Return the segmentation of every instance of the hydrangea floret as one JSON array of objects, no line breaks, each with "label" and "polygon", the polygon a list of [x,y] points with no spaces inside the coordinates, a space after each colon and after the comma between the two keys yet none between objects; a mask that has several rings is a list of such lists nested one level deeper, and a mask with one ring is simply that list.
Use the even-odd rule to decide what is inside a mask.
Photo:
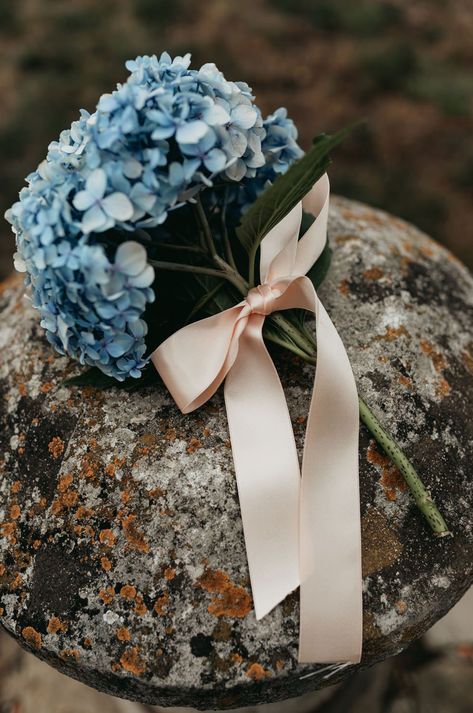
[{"label": "hydrangea floret", "polygon": [[[298,145],[296,128],[282,108],[264,120],[247,83],[228,81],[212,62],[190,70],[190,54],[173,58],[164,52],[161,56],[142,56],[126,63],[130,74],[126,82],[99,99],[95,113],[82,110],[79,120],[50,144],[47,157],[29,177],[17,201],[6,215],[16,235],[17,251],[14,262],[18,270],[26,272],[34,307],[38,308],[47,337],[57,350],[120,380],[139,376],[146,363],[146,333],[145,310],[155,299],[155,272],[148,259],[146,248],[135,239],[137,230],[148,230],[165,223],[170,212],[179,208],[204,189],[211,191],[217,181],[242,188],[232,194],[233,209],[241,213],[250,200],[303,153]],[[120,241],[114,244],[106,238],[111,230],[119,231]]]}]

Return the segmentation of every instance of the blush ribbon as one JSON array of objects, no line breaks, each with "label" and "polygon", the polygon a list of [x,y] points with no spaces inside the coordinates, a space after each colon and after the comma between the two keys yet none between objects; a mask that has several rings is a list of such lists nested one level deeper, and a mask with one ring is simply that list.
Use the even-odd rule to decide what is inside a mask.
[{"label": "blush ribbon", "polygon": [[[160,345],[151,359],[181,411],[186,414],[202,406],[225,380],[224,391],[256,618],[260,619],[300,585],[300,620],[299,663],[358,663],[361,657],[362,635],[362,594],[358,451],[359,415],[356,385],[345,349],[307,274],[326,244],[329,197],[329,181],[325,174],[295,208],[266,235],[261,244],[260,285],[250,290],[245,300],[230,309],[183,327]],[[287,403],[278,374],[263,340],[262,330],[266,315],[295,307],[316,313],[317,362],[315,380],[308,417],[301,471]],[[298,240],[303,209],[316,217],[314,223]]]}]

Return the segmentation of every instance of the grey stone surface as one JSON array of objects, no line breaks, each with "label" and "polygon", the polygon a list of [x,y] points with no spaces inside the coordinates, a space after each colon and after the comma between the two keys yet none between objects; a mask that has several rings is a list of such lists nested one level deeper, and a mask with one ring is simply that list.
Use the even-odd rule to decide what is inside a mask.
[{"label": "grey stone surface", "polygon": [[[321,666],[297,665],[298,600],[296,592],[259,623],[254,616],[227,428],[221,393],[195,414],[182,416],[162,386],[130,394],[115,389],[108,392],[66,387],[63,378],[78,372],[78,366],[51,351],[17,280],[5,284],[0,298],[1,330],[0,622],[20,643],[60,670],[106,692],[154,704],[225,708],[292,697],[337,681],[353,672],[352,666],[329,678]],[[403,222],[358,204],[335,198],[332,202],[330,232],[335,257],[321,296],[347,346],[361,394],[404,447],[438,500],[455,538],[436,540],[418,513],[398,474],[375,448],[364,428],[360,429],[364,578],[364,667],[396,653],[421,634],[456,602],[473,580],[473,487],[470,476],[473,460],[473,279],[462,265],[445,250]],[[314,371],[289,355],[275,354],[285,388],[300,447]]]}]

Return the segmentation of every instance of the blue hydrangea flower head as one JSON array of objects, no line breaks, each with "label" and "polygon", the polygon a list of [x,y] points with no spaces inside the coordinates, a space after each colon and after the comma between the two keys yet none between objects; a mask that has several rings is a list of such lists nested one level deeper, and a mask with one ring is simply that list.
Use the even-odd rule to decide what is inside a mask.
[{"label": "blue hydrangea flower head", "polygon": [[[141,228],[152,229],[165,222],[169,213],[204,188],[212,187],[216,179],[244,189],[235,193],[238,211],[301,154],[294,125],[282,108],[264,120],[247,83],[228,81],[212,62],[191,70],[190,55],[172,58],[166,52],[160,56],[144,56],[125,63],[131,75],[113,93],[102,95],[92,115],[82,109],[79,119],[50,144],[46,158],[30,176],[17,201],[6,215],[16,235],[17,249],[14,266],[24,273],[47,337],[57,350],[120,380],[139,376],[147,362],[145,309],[155,298],[155,276],[145,248],[132,235]],[[112,244],[107,237],[111,230],[118,239]]]}]

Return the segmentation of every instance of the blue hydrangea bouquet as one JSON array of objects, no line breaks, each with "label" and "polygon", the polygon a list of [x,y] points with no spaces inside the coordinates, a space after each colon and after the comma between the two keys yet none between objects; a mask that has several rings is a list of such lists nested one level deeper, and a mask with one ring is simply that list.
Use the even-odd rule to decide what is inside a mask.
[{"label": "blue hydrangea bouquet", "polygon": [[[34,307],[38,310],[48,340],[59,353],[66,354],[89,368],[73,382],[105,387],[121,383],[127,388],[148,383],[157,377],[148,357],[165,338],[187,323],[235,305],[256,283],[256,257],[261,236],[252,245],[248,237],[270,223],[274,212],[287,213],[326,171],[330,152],[345,134],[319,136],[305,155],[297,142],[297,129],[282,107],[264,119],[247,83],[228,81],[212,62],[191,70],[190,55],[173,58],[164,52],[160,57],[146,56],[127,62],[130,77],[111,94],[102,95],[93,114],[82,110],[80,119],[51,143],[45,160],[27,177],[27,185],[6,215],[16,236],[15,267],[26,275]],[[416,501],[436,533],[443,534],[448,529],[409,461],[379,423],[367,405],[360,400],[361,419],[404,474]],[[316,359],[314,340],[304,323],[304,312],[293,310],[268,316],[263,336],[314,364]],[[327,245],[308,276],[318,288],[330,265],[330,249]],[[303,214],[301,234],[314,218]]]}]

